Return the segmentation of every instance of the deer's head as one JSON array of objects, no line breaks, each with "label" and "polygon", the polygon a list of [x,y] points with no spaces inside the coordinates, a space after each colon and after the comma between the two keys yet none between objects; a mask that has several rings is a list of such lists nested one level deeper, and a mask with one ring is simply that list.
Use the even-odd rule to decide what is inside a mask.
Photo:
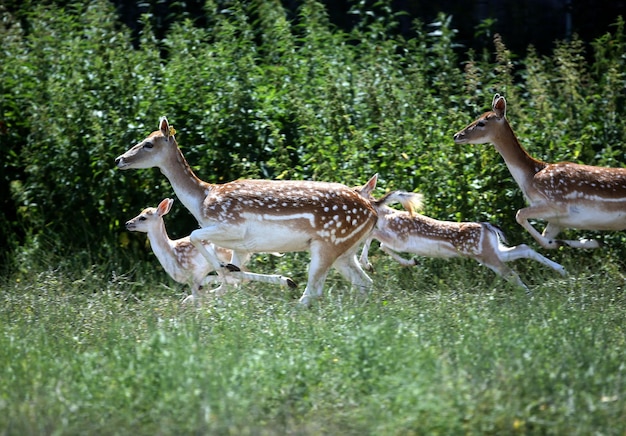
[{"label": "deer's head", "polygon": [[506,124],[506,99],[498,94],[495,94],[492,103],[492,110],[483,114],[476,120],[454,135],[454,140],[456,144],[483,144],[493,142],[494,137],[500,129],[502,125]]},{"label": "deer's head", "polygon": [[163,216],[169,212],[172,206],[174,200],[172,199],[166,198],[159,204],[157,208],[150,207],[145,209],[137,216],[125,223],[126,229],[130,231],[135,231],[147,233],[158,228],[161,224]]},{"label": "deer's head", "polygon": [[159,121],[159,130],[153,132],[142,141],[135,145],[125,153],[119,156],[115,160],[115,164],[120,169],[136,169],[157,167],[161,167],[166,160],[177,153],[178,147],[174,134],[175,134],[174,128],[170,126],[166,117],[161,117]]}]

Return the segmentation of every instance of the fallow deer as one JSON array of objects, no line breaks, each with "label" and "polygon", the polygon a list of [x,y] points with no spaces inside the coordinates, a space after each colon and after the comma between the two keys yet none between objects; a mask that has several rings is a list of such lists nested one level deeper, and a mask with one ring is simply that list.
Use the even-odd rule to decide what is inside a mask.
[{"label": "fallow deer", "polygon": [[[156,208],[152,207],[146,208],[138,215],[125,223],[127,230],[146,233],[153,252],[168,275],[176,282],[188,285],[191,290],[191,295],[185,298],[183,302],[198,301],[200,290],[207,284],[215,280],[217,276],[208,274],[214,270],[213,266],[207,262],[203,255],[199,252],[191,242],[189,237],[174,240],[170,239],[167,233],[163,218],[170,210],[174,200],[166,198]],[[213,247],[220,261],[225,263],[229,262],[232,256],[232,250],[217,247]]]},{"label": "fallow deer", "polygon": [[[408,260],[399,255],[398,252],[410,253],[420,256],[438,258],[466,257],[471,258],[488,267],[499,275],[530,292],[517,273],[504,263],[523,258],[532,259],[555,270],[561,274],[566,275],[565,269],[559,264],[546,258],[525,245],[510,247],[503,245],[504,235],[500,229],[490,223],[440,221],[417,213],[416,209],[421,208],[422,194],[399,191],[393,191],[376,200],[371,196],[377,182],[376,174],[363,186],[355,190],[370,201],[378,214],[377,225],[364,244],[360,259],[361,264],[368,269],[372,268],[368,258],[368,250],[373,239],[380,241],[380,248],[403,266],[416,266],[415,259]],[[401,203],[407,211],[394,210],[386,205],[394,202]]]},{"label": "fallow deer", "polygon": [[[531,157],[521,145],[509,124],[506,117],[506,102],[503,96],[495,94],[492,103],[492,110],[483,114],[476,120],[453,136],[456,144],[477,144],[492,143],[504,160],[510,172],[530,206],[517,211],[516,221],[527,230],[541,246],[547,249],[556,248],[564,244],[576,248],[597,248],[601,244],[595,239],[568,240],[559,240],[555,239],[563,229],[568,228],[587,230],[622,230],[626,228],[626,168],[613,168],[583,165],[569,162],[547,163]],[[548,223],[541,234],[529,223],[530,219],[542,220]]]},{"label": "fallow deer", "polygon": [[203,246],[202,241],[209,240],[216,245],[234,250],[231,264],[240,266],[242,257],[249,253],[310,251],[310,259],[307,286],[299,302],[308,305],[312,298],[321,296],[325,279],[333,266],[354,285],[364,291],[373,284],[356,259],[356,252],[360,243],[365,239],[376,223],[376,213],[368,201],[343,184],[311,181],[238,180],[222,184],[210,184],[199,179],[189,166],[182,153],[166,118],[159,119],[159,129],[114,160],[119,169],[158,167],[168,179],[179,199],[199,222],[200,228],[191,233],[190,240],[213,266],[220,277],[230,274],[237,276],[244,273],[230,271],[220,262],[212,246]]}]

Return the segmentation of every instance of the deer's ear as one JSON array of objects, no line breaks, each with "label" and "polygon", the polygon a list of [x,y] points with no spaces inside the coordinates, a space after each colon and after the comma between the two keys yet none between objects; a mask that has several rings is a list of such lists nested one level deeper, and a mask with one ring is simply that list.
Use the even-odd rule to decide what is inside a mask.
[{"label": "deer's ear", "polygon": [[492,109],[495,113],[498,118],[504,118],[506,115],[506,101],[504,97],[499,95],[500,94],[496,94],[493,101],[492,105]]},{"label": "deer's ear", "polygon": [[160,131],[166,139],[169,139],[170,135],[170,131],[169,124],[167,118],[164,116],[160,118],[159,123],[159,127]]},{"label": "deer's ear", "polygon": [[378,174],[379,173],[375,173],[370,179],[367,183],[368,189],[369,189],[373,192],[375,189],[377,184]]},{"label": "deer's ear", "polygon": [[493,98],[492,101],[492,109],[495,105],[496,101],[500,98],[500,94],[499,93],[495,93]]},{"label": "deer's ear", "polygon": [[160,204],[158,205],[157,210],[159,216],[162,216],[168,213],[170,210],[174,200],[172,199],[167,198],[163,200],[162,200]]},{"label": "deer's ear", "polygon": [[373,191],[375,190],[377,182],[378,175],[377,173],[373,175],[363,187],[362,189],[362,193],[366,196],[370,196]]}]

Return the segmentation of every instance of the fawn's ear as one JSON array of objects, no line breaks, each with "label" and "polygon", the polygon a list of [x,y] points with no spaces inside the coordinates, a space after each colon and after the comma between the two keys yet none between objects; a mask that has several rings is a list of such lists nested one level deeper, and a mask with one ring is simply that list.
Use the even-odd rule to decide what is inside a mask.
[{"label": "fawn's ear", "polygon": [[162,216],[168,213],[170,210],[174,200],[172,199],[167,198],[163,200],[160,203],[157,208],[157,212],[159,216]]},{"label": "fawn's ear", "polygon": [[170,129],[169,124],[167,118],[164,116],[159,119],[159,129],[165,138],[169,140],[170,134]]},{"label": "fawn's ear", "polygon": [[377,182],[378,174],[376,173],[371,177],[361,190],[362,194],[367,197],[371,196],[371,193],[375,190]]},{"label": "fawn's ear", "polygon": [[492,109],[495,113],[498,118],[504,118],[506,115],[506,101],[504,97],[499,95],[500,94],[495,94],[492,104]]}]

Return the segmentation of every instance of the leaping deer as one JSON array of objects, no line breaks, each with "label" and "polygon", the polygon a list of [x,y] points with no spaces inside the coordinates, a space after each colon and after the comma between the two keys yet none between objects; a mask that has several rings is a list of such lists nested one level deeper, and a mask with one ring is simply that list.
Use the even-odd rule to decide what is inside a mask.
[{"label": "leaping deer", "polygon": [[[517,222],[527,230],[543,248],[552,249],[564,244],[576,248],[598,248],[601,244],[595,239],[567,240],[559,240],[555,239],[563,229],[568,228],[587,230],[626,230],[626,168],[613,168],[582,165],[568,162],[548,163],[532,158],[519,142],[506,118],[506,102],[503,96],[495,94],[492,103],[492,111],[487,112],[453,136],[456,144],[477,144],[492,143],[503,158],[511,174],[529,203],[528,207],[518,210],[516,217]],[[529,219],[538,219],[548,222],[541,234],[529,223]]]},{"label": "leaping deer", "polygon": [[[143,209],[141,213],[125,223],[126,230],[146,233],[153,251],[155,255],[166,272],[176,282],[188,285],[191,290],[191,295],[184,299],[183,303],[190,301],[199,301],[199,291],[207,284],[216,280],[217,276],[208,274],[214,270],[213,266],[207,262],[203,255],[191,244],[189,236],[174,240],[170,239],[167,233],[163,218],[170,210],[174,200],[166,198],[156,208],[152,207]],[[226,263],[230,262],[232,255],[231,250],[213,246],[220,261]]]},{"label": "leaping deer", "polygon": [[356,253],[359,244],[365,239],[376,223],[376,213],[370,203],[344,184],[307,181],[238,180],[222,184],[210,184],[199,179],[190,168],[179,148],[166,117],[159,119],[159,129],[114,160],[119,169],[158,167],[170,182],[177,196],[202,226],[190,234],[190,241],[205,257],[223,280],[228,273],[239,277],[244,272],[232,272],[225,268],[212,247],[203,245],[203,241],[212,241],[215,245],[233,250],[232,265],[241,266],[241,261],[248,253],[310,251],[310,259],[307,286],[299,302],[309,304],[312,298],[321,296],[326,277],[333,266],[354,285],[363,290],[371,286],[372,281],[357,262]]},{"label": "leaping deer", "polygon": [[[440,221],[415,212],[421,205],[423,195],[401,191],[393,191],[376,200],[371,195],[377,184],[377,175],[374,175],[364,186],[354,189],[361,195],[370,200],[378,215],[377,225],[364,244],[360,259],[361,264],[368,269],[372,268],[368,258],[368,250],[373,239],[380,241],[380,248],[403,266],[415,266],[417,261],[403,258],[397,252],[411,253],[419,256],[439,258],[465,257],[471,258],[488,267],[499,275],[530,292],[517,273],[504,263],[523,258],[532,259],[566,276],[566,270],[559,264],[544,257],[524,244],[512,247],[503,245],[504,235],[500,229],[490,223]],[[394,202],[401,203],[407,211],[401,211],[390,208],[386,205]]]}]

